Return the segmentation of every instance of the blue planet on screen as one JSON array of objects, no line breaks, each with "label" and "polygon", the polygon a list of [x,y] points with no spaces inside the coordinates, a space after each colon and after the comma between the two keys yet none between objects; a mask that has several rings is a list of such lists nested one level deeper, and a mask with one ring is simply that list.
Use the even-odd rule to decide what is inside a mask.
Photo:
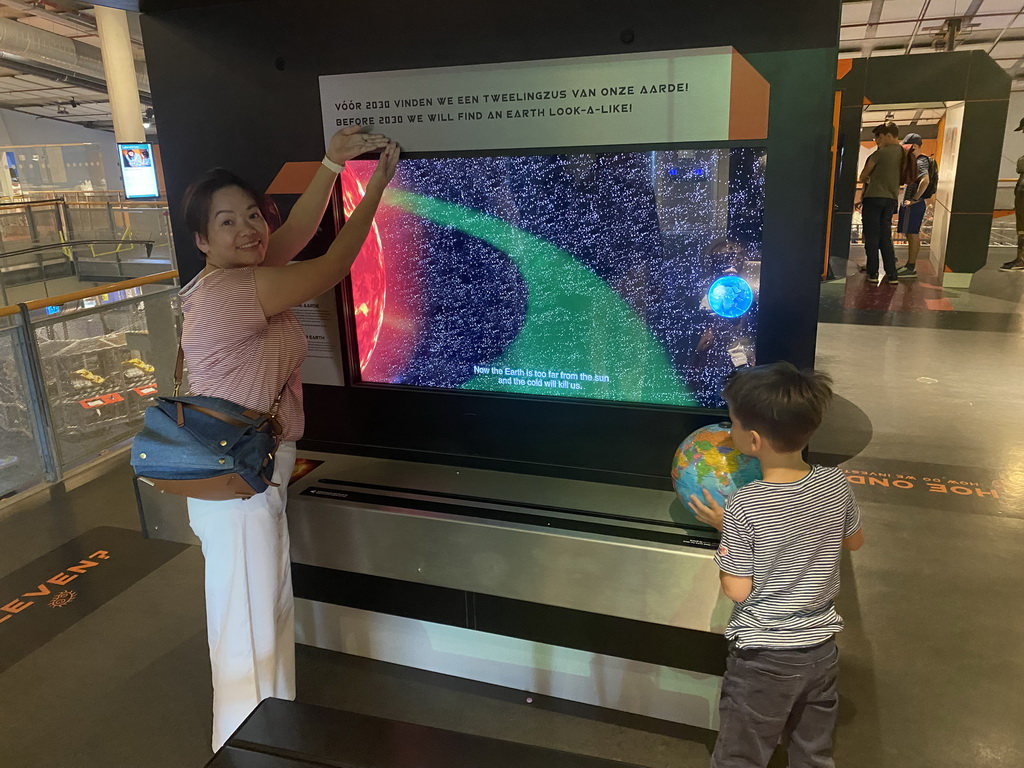
[{"label": "blue planet on screen", "polygon": [[708,292],[708,303],[712,310],[721,317],[730,318],[740,317],[752,307],[754,297],[752,288],[742,277],[730,275],[718,279],[711,286]]}]

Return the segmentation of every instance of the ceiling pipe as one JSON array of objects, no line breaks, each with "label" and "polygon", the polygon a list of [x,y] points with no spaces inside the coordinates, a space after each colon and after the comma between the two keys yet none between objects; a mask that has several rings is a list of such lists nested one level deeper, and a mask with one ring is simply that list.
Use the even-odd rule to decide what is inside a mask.
[{"label": "ceiling pipe", "polygon": [[[64,84],[89,90],[107,96],[107,90],[105,81],[82,75],[72,73],[65,70],[59,70],[36,63],[27,61],[21,57],[0,51],[0,68],[13,70],[21,74],[31,75],[51,80],[55,83]],[[146,94],[140,94],[141,103],[148,105],[152,103],[151,97]]]},{"label": "ceiling pipe", "polygon": [[[0,18],[0,51],[39,63],[52,69],[63,70],[105,83],[105,75],[100,48],[7,19]],[[149,96],[150,90],[148,75],[143,62],[135,62],[136,78],[140,92]]]}]

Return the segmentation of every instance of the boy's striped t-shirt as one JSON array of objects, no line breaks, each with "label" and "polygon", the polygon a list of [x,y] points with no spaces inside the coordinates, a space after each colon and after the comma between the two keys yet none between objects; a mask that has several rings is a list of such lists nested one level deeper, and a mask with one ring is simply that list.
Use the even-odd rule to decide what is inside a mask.
[{"label": "boy's striped t-shirt", "polygon": [[753,579],[753,587],[748,599],[736,605],[725,633],[740,648],[801,648],[822,643],[844,627],[833,603],[840,586],[840,560],[843,539],[857,532],[861,525],[859,508],[842,470],[814,465],[805,477],[793,483],[754,482],[736,492],[726,506],[721,543],[714,561],[724,573]]}]

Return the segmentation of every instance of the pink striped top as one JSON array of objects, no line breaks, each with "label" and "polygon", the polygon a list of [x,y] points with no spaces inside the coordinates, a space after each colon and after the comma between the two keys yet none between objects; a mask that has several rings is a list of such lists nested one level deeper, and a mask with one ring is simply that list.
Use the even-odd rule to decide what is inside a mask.
[{"label": "pink striped top", "polygon": [[297,440],[303,435],[304,423],[300,369],[306,356],[307,346],[305,333],[292,311],[287,310],[266,319],[258,299],[253,268],[219,269],[194,279],[180,291],[183,320],[182,345],[188,369],[190,392],[196,395],[220,397],[260,411],[268,411],[287,381],[278,414],[283,429],[282,440]]}]

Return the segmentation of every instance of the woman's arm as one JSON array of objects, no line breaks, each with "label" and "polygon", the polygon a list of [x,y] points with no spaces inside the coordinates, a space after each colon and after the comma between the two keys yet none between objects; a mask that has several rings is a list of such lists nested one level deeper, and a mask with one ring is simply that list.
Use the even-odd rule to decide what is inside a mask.
[{"label": "woman's arm", "polygon": [[322,294],[345,277],[359,253],[368,234],[375,214],[385,188],[393,176],[400,154],[399,145],[389,142],[380,157],[376,170],[367,185],[365,195],[352,213],[328,250],[323,256],[289,266],[261,267],[255,270],[257,295],[267,318]]},{"label": "woman's arm", "polygon": [[[338,175],[322,164],[305,191],[293,207],[286,222],[272,234],[269,240],[264,266],[280,266],[288,263],[303,249],[316,232],[324,214]],[[389,140],[383,135],[361,133],[362,127],[357,125],[339,130],[332,138],[326,154],[329,161],[342,166],[346,161],[362,154],[386,147]]]}]

